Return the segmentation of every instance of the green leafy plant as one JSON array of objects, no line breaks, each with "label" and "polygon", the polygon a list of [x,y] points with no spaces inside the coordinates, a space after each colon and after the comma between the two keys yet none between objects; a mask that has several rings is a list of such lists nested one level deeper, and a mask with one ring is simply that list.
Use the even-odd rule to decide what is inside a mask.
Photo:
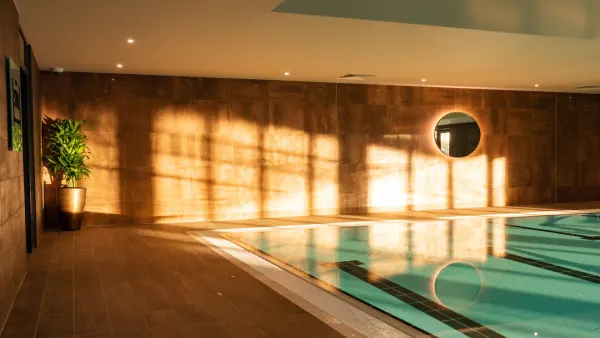
[{"label": "green leafy plant", "polygon": [[78,180],[84,177],[89,177],[90,171],[86,165],[85,160],[89,159],[90,151],[86,144],[87,138],[83,132],[82,128],[86,121],[75,120],[71,119],[58,119],[53,121],[49,128],[49,132],[47,144],[48,153],[45,157],[48,170],[55,175],[61,175],[65,178],[68,187],[77,187]]},{"label": "green leafy plant", "polygon": [[19,152],[23,150],[22,134],[22,130],[20,125],[18,124],[13,124],[12,131],[13,135],[12,146],[12,150],[15,151]]}]

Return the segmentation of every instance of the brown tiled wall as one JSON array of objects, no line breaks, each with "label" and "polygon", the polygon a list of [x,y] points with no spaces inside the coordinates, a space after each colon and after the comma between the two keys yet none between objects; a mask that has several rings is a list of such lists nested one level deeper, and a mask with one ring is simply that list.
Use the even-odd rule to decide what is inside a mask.
[{"label": "brown tiled wall", "polygon": [[[405,204],[408,209],[426,209],[545,203],[554,202],[554,116],[555,94],[526,92],[470,90],[462,89],[339,85],[339,119],[347,118],[363,130],[349,128],[341,132],[346,137],[360,138],[360,149],[375,150],[382,147],[382,157],[373,161],[368,154],[363,154],[358,167],[348,169],[359,175],[359,184],[343,184],[351,199],[358,199],[351,211],[363,212],[373,210],[387,210],[373,205],[374,199],[385,205],[385,197],[378,198],[377,192],[385,193],[389,188],[389,183],[410,193]],[[433,130],[438,120],[447,113],[453,111],[463,111],[473,116],[481,126],[482,140],[479,148],[470,156],[464,159],[450,159],[440,154],[433,141]],[[362,196],[355,194],[358,189],[375,193],[370,200],[365,192]],[[401,151],[397,161],[390,160],[395,150]],[[384,135],[401,135],[399,139],[386,139]],[[399,176],[405,184],[395,183],[393,175]],[[391,193],[392,198],[401,198],[402,194]],[[368,137],[364,134],[364,128],[370,128]],[[371,183],[378,180],[382,183],[378,184]]]},{"label": "brown tiled wall", "polygon": [[600,95],[587,95],[559,94],[558,99],[557,117],[558,121],[558,144],[557,161],[558,165],[557,192],[559,202],[571,202],[596,201],[600,200]]},{"label": "brown tiled wall", "polygon": [[18,64],[22,63],[19,51],[19,29],[18,16],[13,1],[0,0],[0,54],[2,63],[0,69],[0,330],[3,325],[19,285],[24,275],[26,266],[25,230],[24,195],[24,187],[22,153],[8,152],[7,108],[5,64],[4,56],[9,56]]},{"label": "brown tiled wall", "polygon": [[[90,146],[94,155],[89,162],[93,171],[92,178],[84,183],[88,188],[86,224],[108,224],[138,222],[165,222],[288,216],[314,214],[392,211],[550,203],[555,201],[555,145],[556,93],[550,93],[288,82],[101,74],[67,73],[58,76],[43,72],[43,112],[50,117],[71,117],[88,120]],[[482,129],[482,141],[475,153],[464,159],[449,159],[438,151],[433,141],[433,130],[439,118],[452,111],[463,111],[475,117]],[[47,203],[53,203],[54,191],[47,186]]]}]

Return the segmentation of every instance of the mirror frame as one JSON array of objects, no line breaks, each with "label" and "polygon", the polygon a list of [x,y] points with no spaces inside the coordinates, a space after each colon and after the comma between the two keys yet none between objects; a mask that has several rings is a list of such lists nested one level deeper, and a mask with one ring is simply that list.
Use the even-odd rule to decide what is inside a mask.
[{"label": "mirror frame", "polygon": [[[455,159],[465,158],[471,155],[480,147],[482,139],[482,133],[480,125],[476,118],[474,116],[463,111],[452,111],[446,113],[438,119],[434,127],[433,132],[433,141],[435,146],[439,152],[446,156],[450,158]],[[438,144],[438,127],[440,127],[440,122],[446,118],[447,116],[452,114],[462,114],[472,119],[476,126],[479,132],[479,138],[475,147],[468,153],[462,156],[454,156],[450,155],[450,151],[448,149],[448,153],[445,152],[440,144]]]}]

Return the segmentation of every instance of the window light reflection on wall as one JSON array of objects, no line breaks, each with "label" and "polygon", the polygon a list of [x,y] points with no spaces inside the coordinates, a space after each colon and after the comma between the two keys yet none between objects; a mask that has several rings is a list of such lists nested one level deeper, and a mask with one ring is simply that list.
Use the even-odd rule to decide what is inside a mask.
[{"label": "window light reflection on wall", "polygon": [[445,154],[449,154],[450,152],[450,143],[451,141],[450,136],[450,132],[442,132],[441,134],[440,132],[441,144],[441,149]]}]

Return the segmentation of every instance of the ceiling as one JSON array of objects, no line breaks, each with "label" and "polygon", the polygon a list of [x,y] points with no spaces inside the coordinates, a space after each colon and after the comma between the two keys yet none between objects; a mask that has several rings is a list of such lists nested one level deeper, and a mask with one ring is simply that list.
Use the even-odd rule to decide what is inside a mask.
[{"label": "ceiling", "polygon": [[[15,0],[20,13],[21,25],[42,69],[61,67],[68,71],[104,72],[337,82],[336,78],[347,73],[371,74],[375,76],[360,83],[366,83],[570,91],[577,86],[600,85],[600,3],[596,0],[262,0]],[[134,45],[127,44],[127,38],[135,38]],[[116,63],[123,63],[123,69],[117,69]]]}]

